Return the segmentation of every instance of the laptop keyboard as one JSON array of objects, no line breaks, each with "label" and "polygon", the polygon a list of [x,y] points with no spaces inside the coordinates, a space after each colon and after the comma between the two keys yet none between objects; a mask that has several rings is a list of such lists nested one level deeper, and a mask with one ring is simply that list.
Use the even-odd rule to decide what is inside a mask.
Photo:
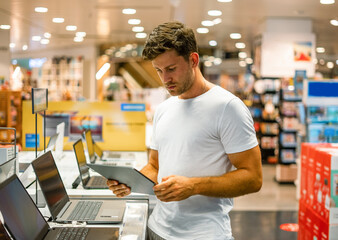
[{"label": "laptop keyboard", "polygon": [[79,201],[72,212],[67,219],[68,220],[74,220],[81,221],[94,220],[98,213],[101,206],[103,202],[101,201]]},{"label": "laptop keyboard", "polygon": [[56,238],[58,240],[70,240],[68,239],[76,240],[80,240],[85,239],[89,231],[89,229],[87,228],[83,228],[77,227],[75,228],[64,228],[60,231],[59,232]]}]

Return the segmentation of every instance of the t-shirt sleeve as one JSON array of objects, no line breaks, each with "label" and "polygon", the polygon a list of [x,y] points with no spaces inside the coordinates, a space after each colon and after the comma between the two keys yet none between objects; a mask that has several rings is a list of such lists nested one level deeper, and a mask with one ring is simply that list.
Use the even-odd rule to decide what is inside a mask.
[{"label": "t-shirt sleeve", "polygon": [[253,120],[249,110],[239,98],[234,98],[225,106],[224,111],[220,119],[219,128],[220,135],[222,143],[227,154],[242,152],[250,149],[258,145],[256,134],[253,124]]}]

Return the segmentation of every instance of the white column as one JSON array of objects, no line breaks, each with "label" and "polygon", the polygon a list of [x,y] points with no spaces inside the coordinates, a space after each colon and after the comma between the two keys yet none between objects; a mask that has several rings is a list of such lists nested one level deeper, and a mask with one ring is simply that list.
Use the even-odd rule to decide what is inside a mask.
[{"label": "white column", "polygon": [[10,30],[0,29],[0,82],[1,84],[3,80],[5,81],[9,81],[10,79],[10,51],[9,47],[10,41]]}]

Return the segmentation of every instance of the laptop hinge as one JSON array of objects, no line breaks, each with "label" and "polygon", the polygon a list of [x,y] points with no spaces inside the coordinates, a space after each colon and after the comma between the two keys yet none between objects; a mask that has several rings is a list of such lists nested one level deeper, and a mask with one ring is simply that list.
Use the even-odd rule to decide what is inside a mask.
[{"label": "laptop hinge", "polygon": [[69,203],[68,201],[62,209],[57,216],[57,219],[62,217],[63,215],[69,207],[70,206],[72,202],[69,201]]}]

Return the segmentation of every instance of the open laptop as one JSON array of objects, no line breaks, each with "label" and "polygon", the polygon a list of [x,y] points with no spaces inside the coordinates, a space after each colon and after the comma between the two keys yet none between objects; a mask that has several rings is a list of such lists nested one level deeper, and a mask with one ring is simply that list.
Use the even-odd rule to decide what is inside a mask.
[{"label": "open laptop", "polygon": [[[74,200],[69,198],[59,173],[53,157],[50,151],[35,159],[32,163],[33,168],[36,174],[40,186],[51,214],[52,220],[58,222],[82,221],[94,224],[101,223],[116,223],[122,221],[126,205],[126,200],[105,200],[101,199],[97,200],[86,200],[80,199]],[[87,214],[88,211],[88,215],[84,216],[79,216],[82,214]]]},{"label": "open laptop", "polygon": [[[111,228],[104,228],[92,227],[88,228],[72,227],[64,227],[50,228],[48,224],[39,210],[36,206],[16,175],[13,175],[5,181],[0,184],[0,210],[4,219],[4,224],[13,239],[33,239],[37,240],[48,239],[60,239],[59,237],[66,232],[78,231],[76,234],[72,233],[75,240],[75,236],[80,236],[80,239],[87,239],[91,240],[102,239],[117,240],[119,237],[119,228],[115,227]],[[79,235],[83,233],[83,237]],[[70,239],[69,235],[66,239]]]},{"label": "open laptop", "polygon": [[102,175],[91,176],[89,171],[89,167],[86,164],[86,158],[83,144],[82,139],[79,139],[73,144],[73,148],[75,153],[76,159],[80,174],[80,179],[82,182],[84,188],[87,189],[108,189],[108,185],[106,184],[107,180],[107,179],[101,176]]},{"label": "open laptop", "polygon": [[84,136],[86,141],[88,153],[90,159],[90,163],[95,163],[96,160],[107,161],[115,162],[116,164],[115,165],[133,166],[133,165],[135,161],[135,154],[130,152],[121,152],[107,151],[103,151],[94,141],[92,137],[91,130],[87,130],[84,132]]}]

